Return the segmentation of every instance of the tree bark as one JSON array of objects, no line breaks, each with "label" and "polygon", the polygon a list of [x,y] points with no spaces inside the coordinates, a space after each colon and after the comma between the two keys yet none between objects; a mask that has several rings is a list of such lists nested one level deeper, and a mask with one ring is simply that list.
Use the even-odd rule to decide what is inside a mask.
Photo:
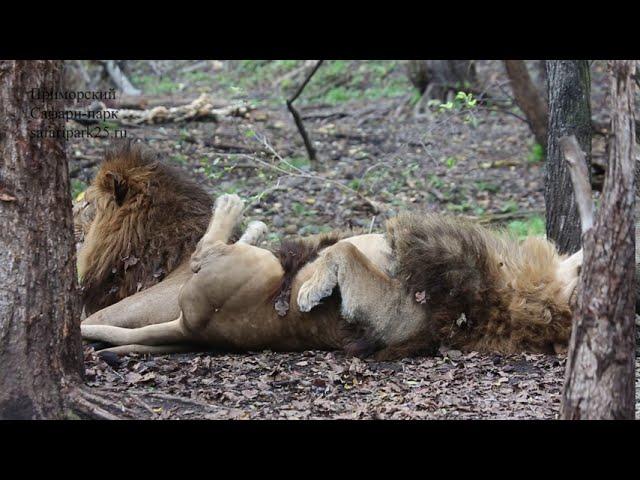
[{"label": "tree bark", "polygon": [[584,233],[584,260],[578,286],[577,306],[574,313],[574,327],[570,343],[561,413],[563,419],[633,419],[635,415],[635,344],[634,283],[635,231],[633,214],[635,201],[634,149],[635,145],[634,104],[634,84],[632,78],[635,72],[635,61],[614,61],[611,90],[612,106],[612,142],[600,209],[593,228]]},{"label": "tree bark", "polygon": [[477,79],[475,65],[472,60],[411,60],[407,62],[407,71],[408,77],[414,86],[419,90],[420,94],[429,99],[437,99],[445,102],[449,93],[459,91],[473,86],[477,84]]},{"label": "tree bark", "polygon": [[559,147],[559,138],[568,135],[575,135],[590,168],[591,146],[590,72],[588,62],[581,60],[561,60],[559,61],[546,61],[548,81],[549,116],[547,145],[545,189],[546,231],[548,238],[554,241],[561,253],[572,253],[580,249],[581,233],[570,177]]},{"label": "tree bark", "polygon": [[546,152],[547,138],[547,134],[548,114],[546,101],[540,95],[530,76],[525,63],[523,60],[504,60],[505,68],[510,80],[512,90],[517,104],[527,118],[530,127],[535,137],[537,143],[543,147]]},{"label": "tree bark", "polygon": [[43,91],[61,90],[62,61],[0,61],[0,212],[2,227],[0,231],[0,419],[64,418],[68,416],[64,395],[64,386],[80,380],[84,369],[79,328],[80,306],[77,291],[75,246],[73,236],[71,199],[64,140],[60,138],[40,138],[32,134],[38,131],[63,132],[65,120],[43,118],[42,112],[64,111],[64,105],[54,99],[38,98]]}]

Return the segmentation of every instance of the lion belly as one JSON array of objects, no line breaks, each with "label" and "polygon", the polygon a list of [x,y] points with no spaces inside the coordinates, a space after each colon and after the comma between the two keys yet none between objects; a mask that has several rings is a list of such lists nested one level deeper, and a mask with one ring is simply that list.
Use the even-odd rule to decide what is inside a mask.
[{"label": "lion belly", "polygon": [[273,254],[267,250],[244,244],[227,245],[220,242],[209,251],[200,268],[185,284],[180,294],[183,328],[197,340],[215,348],[245,350],[298,350],[336,348],[340,346],[336,341],[334,333],[339,317],[337,305],[328,306],[310,314],[302,314],[294,303],[285,316],[278,316],[273,303],[274,294],[282,281],[283,269]]}]

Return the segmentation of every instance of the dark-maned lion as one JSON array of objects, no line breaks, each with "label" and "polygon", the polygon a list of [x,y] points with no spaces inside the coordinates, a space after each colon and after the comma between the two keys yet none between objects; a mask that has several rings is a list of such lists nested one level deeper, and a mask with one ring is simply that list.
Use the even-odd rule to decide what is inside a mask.
[{"label": "dark-maned lion", "polygon": [[178,170],[160,161],[153,152],[139,144],[127,141],[117,145],[108,152],[84,198],[74,209],[74,221],[77,240],[84,240],[78,256],[78,267],[86,313],[91,314],[161,281],[188,260],[205,231],[210,219],[212,200],[202,188]]},{"label": "dark-maned lion", "polygon": [[[161,283],[94,314],[82,323],[83,338],[111,343],[115,352],[165,352],[197,347],[251,351],[264,349],[279,350],[340,349],[363,357],[372,354],[381,359],[433,352],[442,342],[454,348],[504,352],[551,352],[567,344],[571,328],[570,298],[577,283],[581,252],[568,258],[558,255],[552,243],[538,237],[519,242],[461,219],[431,214],[403,214],[387,223],[387,233],[352,236],[318,236],[285,243],[278,254],[255,246],[267,226],[254,221],[237,243],[229,244],[230,234],[242,215],[243,203],[235,194],[220,197],[208,228],[198,245],[180,285]],[[178,305],[167,314],[166,301],[173,299]]]}]

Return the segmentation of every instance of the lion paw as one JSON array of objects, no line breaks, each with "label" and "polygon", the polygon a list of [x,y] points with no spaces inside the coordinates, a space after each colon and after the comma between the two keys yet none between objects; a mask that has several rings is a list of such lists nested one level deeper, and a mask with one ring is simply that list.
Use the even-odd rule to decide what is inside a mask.
[{"label": "lion paw", "polygon": [[299,310],[303,312],[309,312],[316,306],[320,304],[321,300],[330,296],[337,282],[333,281],[327,281],[321,282],[313,281],[313,278],[303,283],[298,292],[297,301]]},{"label": "lion paw", "polygon": [[244,207],[244,202],[237,194],[224,194],[219,197],[216,200],[214,208],[214,214],[217,216],[223,216],[229,218],[239,218]]},{"label": "lion paw", "polygon": [[268,228],[264,222],[260,221],[251,221],[246,230],[238,241],[240,243],[245,243],[251,245],[257,245],[264,237],[268,232]]},{"label": "lion paw", "polygon": [[220,240],[226,243],[239,223],[240,223],[244,206],[244,202],[237,194],[224,194],[216,199],[213,216],[209,231],[212,232],[211,239]]}]

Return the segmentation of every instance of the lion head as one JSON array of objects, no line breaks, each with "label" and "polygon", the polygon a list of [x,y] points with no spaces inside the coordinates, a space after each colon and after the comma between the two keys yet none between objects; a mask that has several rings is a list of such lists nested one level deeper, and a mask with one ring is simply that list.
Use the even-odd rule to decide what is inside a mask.
[{"label": "lion head", "polygon": [[161,161],[154,152],[139,143],[127,141],[115,145],[107,151],[104,160],[83,199],[74,210],[76,240],[84,240],[78,256],[78,267],[86,313],[90,314],[160,281],[190,256],[197,242],[206,230],[211,214],[212,200],[204,189],[175,168]]}]

